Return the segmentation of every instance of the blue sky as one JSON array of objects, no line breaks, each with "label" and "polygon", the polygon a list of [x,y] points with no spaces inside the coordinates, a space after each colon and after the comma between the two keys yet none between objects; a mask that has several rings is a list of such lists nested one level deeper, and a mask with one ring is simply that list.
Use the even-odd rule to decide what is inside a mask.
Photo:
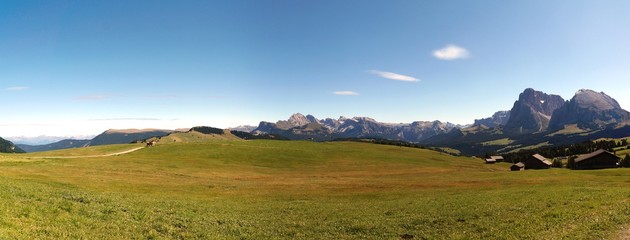
[{"label": "blue sky", "polygon": [[580,87],[602,91],[618,100],[623,108],[630,109],[630,27],[630,1],[326,1],[61,1],[0,1],[0,99],[6,112],[0,119],[0,136],[75,135],[97,134],[110,128],[184,128],[199,125],[225,127],[284,119],[296,111],[318,117],[368,116],[384,122],[410,122],[418,120],[439,120],[465,124],[498,111],[510,109],[520,92],[529,87],[569,99]]}]

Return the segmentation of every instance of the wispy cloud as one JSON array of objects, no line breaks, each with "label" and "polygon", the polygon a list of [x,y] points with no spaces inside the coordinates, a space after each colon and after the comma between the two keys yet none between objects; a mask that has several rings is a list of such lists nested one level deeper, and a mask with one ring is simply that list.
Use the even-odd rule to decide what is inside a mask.
[{"label": "wispy cloud", "polygon": [[89,121],[161,121],[165,119],[153,118],[103,118],[101,119],[89,119]]},{"label": "wispy cloud", "polygon": [[452,45],[448,45],[443,48],[436,50],[433,52],[433,56],[441,60],[451,60],[464,59],[469,57],[470,55],[469,51],[467,49],[454,45],[450,44]]},{"label": "wispy cloud", "polygon": [[147,95],[146,98],[153,99],[175,99],[182,98],[182,96],[178,95],[170,94],[166,94],[164,95]]},{"label": "wispy cloud", "polygon": [[56,125],[45,123],[2,123],[1,125],[0,123],[0,127],[45,127],[54,126]]},{"label": "wispy cloud", "polygon": [[146,95],[145,98],[155,100],[175,100],[196,99],[223,99],[228,98],[227,96],[219,95],[199,95],[195,96],[185,95],[165,94],[161,95]]},{"label": "wispy cloud", "polygon": [[76,97],[77,100],[84,101],[94,101],[103,100],[114,97],[114,95],[106,94],[95,94],[91,95],[85,95]]},{"label": "wispy cloud", "polygon": [[336,91],[332,93],[336,95],[349,96],[354,96],[359,95],[359,93],[352,91]]},{"label": "wispy cloud", "polygon": [[381,77],[384,78],[397,81],[413,82],[417,82],[420,81],[420,80],[414,77],[400,74],[391,72],[388,72],[376,70],[370,70],[372,71],[368,71],[371,73]]},{"label": "wispy cloud", "polygon": [[9,87],[4,90],[7,91],[22,91],[30,89],[28,88],[30,87],[22,86],[12,86],[14,87]]}]

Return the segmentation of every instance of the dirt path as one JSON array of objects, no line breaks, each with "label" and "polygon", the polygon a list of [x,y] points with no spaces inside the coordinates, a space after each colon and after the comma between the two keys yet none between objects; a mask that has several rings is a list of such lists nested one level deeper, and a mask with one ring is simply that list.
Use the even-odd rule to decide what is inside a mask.
[{"label": "dirt path", "polygon": [[26,158],[33,159],[44,159],[44,158],[48,159],[52,158],[57,159],[64,159],[83,158],[92,158],[99,157],[116,156],[126,154],[137,151],[144,148],[145,147],[137,147],[132,149],[120,152],[112,153],[108,154],[94,155],[74,156],[48,156],[32,157],[28,157]]},{"label": "dirt path", "polygon": [[630,240],[630,227],[625,228],[621,233],[620,233],[618,238],[616,239],[619,240]]}]

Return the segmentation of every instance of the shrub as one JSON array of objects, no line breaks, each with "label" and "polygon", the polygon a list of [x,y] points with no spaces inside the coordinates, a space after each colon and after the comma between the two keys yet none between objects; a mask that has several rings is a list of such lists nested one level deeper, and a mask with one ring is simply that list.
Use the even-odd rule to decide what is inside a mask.
[{"label": "shrub", "polygon": [[626,155],[620,162],[620,167],[626,167],[626,168],[630,167],[630,155]]},{"label": "shrub", "polygon": [[199,132],[205,134],[217,134],[221,135],[224,134],[224,130],[222,129],[210,127],[204,126],[200,126],[198,127],[194,127],[190,130],[193,131]]},{"label": "shrub", "polygon": [[567,166],[567,168],[571,169],[575,169],[575,159],[578,157],[576,156],[571,156],[568,161]]},{"label": "shrub", "polygon": [[562,160],[560,159],[554,159],[552,163],[551,167],[556,168],[562,168],[563,166]]}]

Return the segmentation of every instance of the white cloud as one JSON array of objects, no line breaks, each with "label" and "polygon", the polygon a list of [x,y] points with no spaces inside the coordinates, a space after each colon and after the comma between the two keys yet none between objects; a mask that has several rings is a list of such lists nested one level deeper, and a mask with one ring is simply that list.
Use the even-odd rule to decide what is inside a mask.
[{"label": "white cloud", "polygon": [[413,77],[400,74],[391,72],[388,72],[376,70],[371,70],[370,73],[380,76],[380,77],[392,80],[401,81],[412,82],[416,82],[421,81],[418,79]]},{"label": "white cloud", "polygon": [[9,87],[4,90],[9,91],[22,91],[30,89],[28,88],[30,87],[22,86],[15,86],[13,87]]},{"label": "white cloud", "polygon": [[441,49],[436,50],[433,52],[433,56],[439,59],[444,60],[452,60],[468,58],[470,55],[469,51],[467,49],[454,45],[447,45],[447,46]]},{"label": "white cloud", "polygon": [[354,96],[359,95],[359,93],[351,91],[336,91],[332,93],[336,95],[350,96]]}]

